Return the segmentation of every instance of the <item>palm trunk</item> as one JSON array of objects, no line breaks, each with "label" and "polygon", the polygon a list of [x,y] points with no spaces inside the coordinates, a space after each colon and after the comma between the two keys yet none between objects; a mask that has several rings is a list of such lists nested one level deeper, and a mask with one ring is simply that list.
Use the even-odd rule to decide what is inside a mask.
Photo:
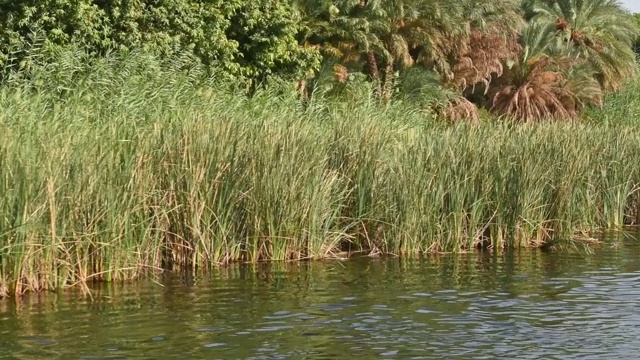
[{"label": "palm trunk", "polygon": [[376,86],[377,87],[376,96],[380,96],[382,92],[379,69],[378,68],[377,61],[375,57],[375,53],[373,51],[369,51],[367,55],[367,61],[369,66],[370,74],[370,75]]},{"label": "palm trunk", "polygon": [[383,87],[383,92],[382,97],[384,101],[390,100],[393,92],[394,74],[394,68],[392,63],[387,64],[387,65],[385,69]]},{"label": "palm trunk", "polygon": [[299,80],[295,80],[295,88],[298,94],[302,100],[307,100],[308,96],[307,81],[303,79]]}]

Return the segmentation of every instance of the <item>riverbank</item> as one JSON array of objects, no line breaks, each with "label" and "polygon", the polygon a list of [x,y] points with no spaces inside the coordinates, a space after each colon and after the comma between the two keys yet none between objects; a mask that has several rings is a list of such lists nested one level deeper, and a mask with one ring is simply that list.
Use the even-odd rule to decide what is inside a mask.
[{"label": "riverbank", "polygon": [[385,105],[368,97],[353,97],[348,101],[317,97],[301,103],[294,92],[277,89],[258,91],[251,99],[192,72],[159,72],[157,68],[120,63],[119,67],[99,67],[86,74],[59,70],[0,88],[0,260],[0,296],[83,285],[91,281],[123,281],[137,278],[152,269],[203,268],[238,261],[322,259],[346,251],[401,255],[465,251],[480,247],[540,247],[555,241],[568,242],[587,231],[619,227],[637,220],[640,152],[635,85],[608,101],[606,108],[591,112],[584,122],[514,125],[487,118],[478,126],[441,123],[416,106],[398,101]]},{"label": "riverbank", "polygon": [[[366,358],[504,358],[507,350],[512,358],[583,358],[634,358],[631,354],[640,343],[630,328],[640,286],[636,278],[640,275],[640,245],[636,236],[619,237],[603,239],[608,245],[595,248],[593,254],[520,250],[499,253],[487,252],[413,258],[359,258],[343,262],[273,262],[250,265],[233,265],[199,274],[168,274],[130,284],[94,284],[91,299],[74,290],[53,294],[27,294],[18,301],[0,301],[0,315],[3,333],[0,342],[0,358],[52,359],[95,358],[165,358],[167,353],[190,359],[303,357],[342,359],[344,354]],[[598,329],[598,336],[584,337],[584,328]],[[478,342],[478,333],[491,340]],[[517,346],[509,344],[514,338],[522,341]]]}]

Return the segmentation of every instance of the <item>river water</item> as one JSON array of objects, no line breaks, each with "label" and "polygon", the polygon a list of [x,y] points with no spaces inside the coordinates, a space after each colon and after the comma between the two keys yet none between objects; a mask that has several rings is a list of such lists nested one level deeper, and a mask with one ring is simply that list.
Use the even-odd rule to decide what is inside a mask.
[{"label": "river water", "polygon": [[258,267],[235,266],[196,277],[165,276],[159,280],[95,288],[92,301],[73,293],[32,295],[19,302],[0,301],[0,359],[88,359],[117,358],[140,359],[348,359],[352,358],[405,359],[607,359],[640,357],[640,245],[633,239],[616,239],[594,249],[594,253],[524,251],[505,254],[480,253],[429,257],[417,260],[359,258],[346,261],[262,265]]}]

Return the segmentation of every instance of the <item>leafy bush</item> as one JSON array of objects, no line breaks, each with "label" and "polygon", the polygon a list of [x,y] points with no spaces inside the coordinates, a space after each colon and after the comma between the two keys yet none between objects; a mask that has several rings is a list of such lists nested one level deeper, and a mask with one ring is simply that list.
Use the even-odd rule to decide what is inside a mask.
[{"label": "leafy bush", "polygon": [[319,65],[319,56],[314,49],[299,47],[295,38],[299,27],[296,13],[287,0],[260,0],[249,3],[239,0],[166,0],[156,1],[134,0],[54,0],[50,1],[24,0],[11,1],[0,0],[0,65],[18,64],[28,56],[28,49],[33,48],[33,34],[38,33],[45,47],[65,46],[74,43],[85,47],[94,55],[103,55],[110,50],[127,51],[143,49],[165,57],[192,52],[203,64],[210,68],[225,71],[228,75],[264,79],[267,75],[285,72],[294,76],[300,76]]}]

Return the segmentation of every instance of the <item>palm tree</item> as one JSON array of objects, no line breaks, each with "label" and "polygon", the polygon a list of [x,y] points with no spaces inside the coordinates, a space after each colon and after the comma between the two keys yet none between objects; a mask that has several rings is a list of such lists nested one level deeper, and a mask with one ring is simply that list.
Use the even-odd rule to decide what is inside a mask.
[{"label": "palm tree", "polygon": [[375,33],[384,43],[386,51],[383,58],[385,71],[384,78],[384,96],[388,98],[393,85],[395,70],[402,70],[417,64],[421,66],[433,69],[445,78],[449,77],[451,70],[450,55],[462,46],[467,30],[462,20],[462,8],[459,1],[450,0],[446,1],[438,0],[368,0],[366,7]]},{"label": "palm tree", "polygon": [[454,55],[452,59],[453,83],[461,90],[469,92],[474,92],[476,85],[481,84],[486,91],[492,78],[502,75],[504,64],[512,62],[517,59],[521,49],[519,43],[519,36],[525,24],[519,8],[519,3],[515,0],[463,0],[463,18],[468,29],[468,33],[463,46],[458,53]]},{"label": "palm tree", "polygon": [[453,78],[450,60],[453,53],[459,52],[464,45],[468,32],[468,27],[462,20],[462,7],[459,0],[344,0],[336,1],[316,0],[304,1],[300,0],[297,5],[309,20],[306,26],[307,31],[303,41],[318,44],[328,57],[337,59],[346,65],[364,63],[372,80],[378,84],[378,93],[384,98],[390,97],[396,71],[417,64],[434,69],[445,78]]},{"label": "palm tree", "polygon": [[453,47],[443,48],[439,70],[442,76],[443,86],[459,95],[450,98],[444,106],[436,109],[442,117],[455,122],[463,120],[467,122],[477,123],[479,119],[478,106],[466,98],[483,89],[486,94],[492,79],[503,74],[504,64],[515,61],[520,52],[519,35],[525,24],[522,17],[517,0],[459,0],[454,2],[455,6],[448,11],[456,13],[456,17],[450,20],[457,23],[455,28],[457,32],[443,38],[444,43],[457,44]]},{"label": "palm tree", "polygon": [[[386,2],[386,14],[393,27],[388,37],[388,46],[396,49],[393,53],[397,59],[409,59],[411,64],[419,64],[435,70],[445,79],[449,79],[453,77],[451,61],[451,55],[460,51],[465,45],[465,40],[468,35],[468,27],[463,20],[463,5],[459,0],[397,0]],[[407,45],[399,47],[393,43],[403,43]],[[403,53],[396,50],[404,50]]]},{"label": "palm tree", "polygon": [[492,97],[492,104],[491,111],[500,115],[509,117],[525,122],[546,119],[575,119],[587,102],[596,103],[601,103],[602,95],[598,84],[593,76],[594,72],[586,62],[577,63],[575,59],[561,53],[553,46],[557,31],[555,25],[543,22],[531,21],[522,33],[521,42],[523,48],[521,56],[517,63],[492,85],[490,93]]},{"label": "palm tree", "polygon": [[374,21],[368,13],[368,5],[366,1],[342,0],[337,1],[319,0],[298,0],[295,5],[304,15],[305,22],[304,26],[305,30],[301,40],[304,44],[318,47],[324,55],[327,62],[338,62],[336,69],[339,69],[340,74],[336,74],[336,78],[345,79],[345,72],[355,67],[359,71],[365,68],[371,78],[378,86],[378,93],[381,93],[380,78],[380,72],[378,66],[378,57],[390,57],[383,42],[374,31]]},{"label": "palm tree", "polygon": [[525,7],[532,20],[548,26],[555,26],[556,32],[553,41],[557,47],[571,58],[579,60],[584,59],[595,72],[595,77],[605,91],[617,91],[629,77],[634,77],[636,73],[635,55],[633,49],[634,44],[638,37],[638,29],[635,24],[632,14],[623,9],[620,3],[616,0],[540,0],[528,2]]}]

